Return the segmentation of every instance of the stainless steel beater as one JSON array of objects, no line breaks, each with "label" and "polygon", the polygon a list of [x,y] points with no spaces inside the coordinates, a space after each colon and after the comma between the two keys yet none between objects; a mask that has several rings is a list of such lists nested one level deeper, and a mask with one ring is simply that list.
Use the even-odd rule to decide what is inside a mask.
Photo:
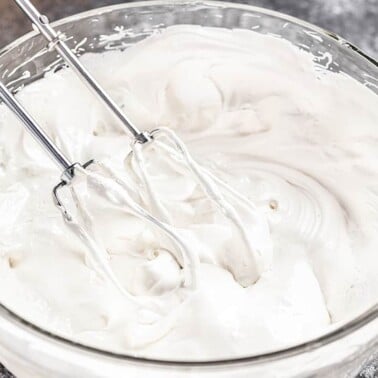
[{"label": "stainless steel beater", "polygon": [[[190,276],[187,281],[193,281],[195,274],[193,268],[195,263],[183,241],[172,231],[169,217],[155,194],[147,172],[144,165],[142,152],[143,146],[153,144],[160,148],[185,166],[195,179],[205,194],[213,201],[228,220],[234,227],[244,245],[243,249],[247,251],[243,260],[241,272],[233,272],[235,277],[244,287],[254,283],[261,273],[262,251],[254,246],[254,242],[250,236],[250,231],[243,221],[238,210],[234,204],[248,211],[256,224],[260,222],[259,226],[263,232],[267,232],[268,226],[261,223],[256,214],[256,208],[250,201],[196,162],[189,153],[185,145],[172,130],[163,127],[150,131],[141,131],[134,125],[117,104],[113,101],[65,43],[63,35],[52,28],[47,17],[39,13],[29,0],[14,0],[48,42],[48,48],[56,50],[59,54],[80,78],[92,89],[94,93],[120,122],[123,127],[134,137],[131,156],[136,160],[139,171],[139,178],[145,185],[150,204],[154,207],[156,218],[135,202],[127,205],[137,206],[137,214],[141,214],[160,227],[180,247],[184,260],[191,261]],[[54,189],[54,201],[61,210],[66,221],[70,221],[68,212],[59,197],[59,190],[72,181],[76,170],[85,169],[92,164],[92,161],[82,165],[68,161],[49,140],[44,133],[36,132],[36,125],[30,128],[30,122],[26,122],[29,128],[63,169],[62,181]],[[127,184],[118,179],[110,169],[106,169],[105,176],[109,177],[127,192]],[[25,123],[25,117],[20,117]]]},{"label": "stainless steel beater", "polygon": [[[84,164],[73,162],[57,147],[51,139],[18,101],[4,84],[0,81],[0,99],[19,119],[30,133],[39,143],[62,171],[61,180],[53,189],[53,199],[55,204],[60,210],[65,221],[69,225],[92,252],[92,262],[95,269],[107,278],[124,294],[129,298],[134,299],[122,286],[112,271],[106,257],[107,253],[98,242],[92,231],[88,215],[80,203],[75,203],[79,213],[77,218],[63,205],[57,190],[70,185],[78,172],[84,172],[94,183],[99,184],[110,192],[111,196],[122,202],[131,213],[158,228],[174,245],[180,252],[179,256],[174,256],[179,259],[184,270],[184,286],[194,288],[195,284],[195,276],[196,256],[192,256],[187,245],[180,239],[169,225],[160,221],[134,201],[126,184],[118,178],[114,178],[112,174],[107,168],[100,165],[92,159]],[[89,172],[88,167],[95,164],[102,168],[101,173]],[[72,196],[76,199],[75,191],[72,189]]]}]

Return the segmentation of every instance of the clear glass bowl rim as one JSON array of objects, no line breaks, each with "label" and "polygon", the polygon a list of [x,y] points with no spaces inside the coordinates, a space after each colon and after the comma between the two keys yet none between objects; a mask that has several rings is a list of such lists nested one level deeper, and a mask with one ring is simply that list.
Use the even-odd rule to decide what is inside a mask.
[{"label": "clear glass bowl rim", "polygon": [[[321,336],[306,342],[272,352],[257,354],[245,357],[207,361],[173,361],[145,358],[107,351],[94,347],[88,346],[54,334],[26,320],[0,303],[0,316],[10,321],[15,325],[37,334],[52,341],[57,342],[78,351],[86,352],[98,357],[108,357],[135,363],[149,364],[170,367],[204,367],[245,364],[254,364],[271,362],[307,353],[338,340],[351,334],[378,318],[378,302],[357,317],[337,328]],[[343,49],[350,49],[361,58],[366,60],[378,69],[378,61],[368,55],[354,45],[338,35],[310,23],[289,15],[272,10],[254,6],[224,1],[202,0],[147,0],[128,3],[124,3],[97,8],[60,19],[51,23],[55,27],[68,22],[77,21],[83,18],[99,15],[117,10],[147,6],[170,5],[168,6],[199,5],[218,7],[224,7],[256,12],[261,14],[275,17],[302,26],[320,34],[331,38],[342,44]],[[18,38],[0,50],[0,57],[20,44],[39,34],[38,32],[32,31]]]}]

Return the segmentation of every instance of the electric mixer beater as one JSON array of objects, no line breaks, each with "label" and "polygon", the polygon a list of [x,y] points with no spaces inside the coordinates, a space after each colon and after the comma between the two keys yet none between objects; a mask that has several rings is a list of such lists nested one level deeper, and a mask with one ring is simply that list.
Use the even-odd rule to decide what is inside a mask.
[{"label": "electric mixer beater", "polygon": [[[255,207],[247,198],[237,192],[198,163],[192,158],[184,144],[172,130],[162,127],[152,131],[139,131],[120,108],[101,87],[66,44],[63,35],[57,32],[51,27],[47,18],[39,13],[28,0],[14,0],[48,41],[50,49],[55,49],[80,78],[87,84],[133,137],[132,150],[128,159],[135,162],[138,178],[143,184],[147,193],[149,206],[154,210],[149,211],[137,201],[130,185],[115,174],[112,169],[99,162],[92,160],[84,164],[69,161],[17,101],[3,84],[0,85],[0,94],[3,101],[18,117],[63,170],[60,183],[53,188],[53,200],[60,210],[66,223],[77,232],[92,252],[98,270],[104,274],[126,295],[131,296],[122,286],[111,270],[107,257],[107,253],[98,241],[92,227],[91,218],[86,208],[81,206],[73,184],[77,175],[84,175],[91,183],[94,190],[112,203],[120,204],[133,214],[155,226],[166,236],[179,252],[175,257],[184,271],[183,286],[193,288],[196,284],[196,274],[199,258],[186,241],[175,232],[175,227],[161,202],[156,195],[144,162],[143,149],[152,145],[160,149],[161,153],[166,153],[178,163],[184,166],[198,184],[204,193],[216,206],[232,226],[242,242],[245,251],[242,265],[233,271],[232,266],[230,269],[237,281],[243,286],[249,286],[257,280],[264,269],[262,251],[254,246],[247,226],[240,215],[240,209],[247,213],[262,234],[269,232],[267,223],[259,216]],[[60,190],[69,186],[78,213],[74,216],[61,199]]]}]

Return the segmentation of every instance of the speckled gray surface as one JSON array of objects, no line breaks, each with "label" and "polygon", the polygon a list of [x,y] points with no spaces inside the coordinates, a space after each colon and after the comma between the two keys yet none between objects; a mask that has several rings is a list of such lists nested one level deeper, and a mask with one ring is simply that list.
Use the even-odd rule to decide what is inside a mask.
[{"label": "speckled gray surface", "polygon": [[[373,58],[378,59],[378,0],[243,0],[234,2],[245,3],[265,7],[286,13],[308,21],[340,35],[360,48]],[[104,0],[33,0],[36,5],[53,20],[95,7],[134,1]],[[20,12],[13,4],[11,0],[0,0],[0,48],[31,29]],[[378,378],[378,360],[366,367],[357,378]],[[0,365],[0,378],[12,378],[13,376]]]}]

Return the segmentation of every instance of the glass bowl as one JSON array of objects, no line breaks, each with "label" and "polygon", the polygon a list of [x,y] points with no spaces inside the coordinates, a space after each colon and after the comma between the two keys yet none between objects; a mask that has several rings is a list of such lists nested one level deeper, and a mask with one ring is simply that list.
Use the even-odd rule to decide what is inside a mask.
[{"label": "glass bowl", "polygon": [[[0,304],[0,361],[19,378],[44,377],[179,377],[199,376],[216,377],[355,377],[361,368],[378,350],[378,308],[377,304],[348,323],[314,340],[282,350],[238,359],[206,362],[184,362],[151,360],[108,352],[76,343],[53,334],[29,322]],[[55,23],[55,27],[70,37],[69,44],[79,54],[125,48],[149,35],[158,29],[177,24],[192,24],[217,27],[251,29],[259,33],[272,34],[288,40],[302,49],[313,54],[317,63],[326,69],[348,75],[362,83],[378,95],[378,63],[338,36],[297,19],[275,12],[254,7],[229,3],[206,1],[170,1],[137,2],[101,8],[70,17]],[[16,90],[41,77],[48,71],[61,69],[64,65],[55,52],[49,50],[43,38],[33,31],[4,48],[0,53],[0,74],[3,81]]]}]

